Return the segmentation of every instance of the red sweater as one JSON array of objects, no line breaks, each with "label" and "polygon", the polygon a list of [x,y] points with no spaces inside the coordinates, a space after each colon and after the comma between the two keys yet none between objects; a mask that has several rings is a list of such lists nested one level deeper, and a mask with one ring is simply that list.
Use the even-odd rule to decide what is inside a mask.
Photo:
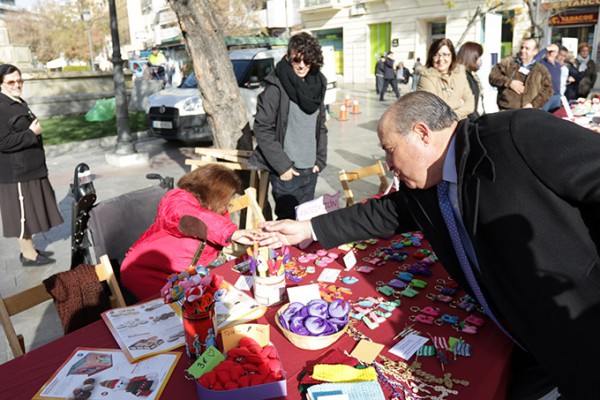
[{"label": "red sweater", "polygon": [[182,216],[191,215],[198,218],[204,222],[208,229],[206,246],[199,261],[200,264],[206,266],[215,259],[223,246],[228,245],[227,241],[238,228],[235,224],[230,221],[228,214],[220,215],[203,208],[192,194],[182,189],[173,189],[166,194],[159,204],[155,221],[129,250],[121,266],[121,283],[139,299],[143,299],[159,296],[160,290],[166,282],[167,276],[173,273],[178,273],[187,268],[200,242],[198,239],[185,236],[178,231],[178,224]]}]

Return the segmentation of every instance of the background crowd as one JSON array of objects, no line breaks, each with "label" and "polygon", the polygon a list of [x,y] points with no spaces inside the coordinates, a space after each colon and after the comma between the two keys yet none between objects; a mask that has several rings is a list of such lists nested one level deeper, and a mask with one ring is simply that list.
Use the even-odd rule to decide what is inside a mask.
[{"label": "background crowd", "polygon": [[[540,50],[536,40],[531,38],[523,40],[516,56],[507,56],[494,66],[488,77],[489,83],[498,90],[497,104],[500,110],[527,108],[535,108],[553,112],[560,108],[562,95],[570,101],[588,97],[597,77],[597,67],[590,55],[590,46],[587,42],[579,44],[576,57],[566,47],[553,43]],[[417,58],[412,73],[405,67],[403,62],[397,60],[391,51],[379,59],[375,67],[376,89],[380,100],[384,100],[384,96],[390,86],[397,98],[401,97],[397,84],[407,84],[412,77],[412,90],[421,90],[436,94],[449,104],[461,119],[468,117],[473,120],[484,114],[483,88],[477,72],[482,64],[483,48],[479,43],[467,42],[461,45],[458,54],[451,40],[444,38],[433,42],[429,48],[425,65]]]}]

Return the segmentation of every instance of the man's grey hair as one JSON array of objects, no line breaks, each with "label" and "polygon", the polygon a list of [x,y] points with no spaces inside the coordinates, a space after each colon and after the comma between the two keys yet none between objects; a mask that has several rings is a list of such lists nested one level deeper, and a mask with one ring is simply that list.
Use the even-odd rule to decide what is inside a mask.
[{"label": "man's grey hair", "polygon": [[533,41],[533,42],[535,46],[534,48],[537,49],[539,48],[539,44],[537,39],[530,37],[531,38],[526,38],[520,43],[524,43],[526,41]]},{"label": "man's grey hair", "polygon": [[397,133],[403,135],[408,134],[416,123],[420,122],[425,124],[433,131],[438,131],[450,127],[454,121],[458,121],[458,117],[449,105],[436,95],[428,92],[420,91],[416,91],[405,95],[398,100],[384,113],[379,122],[378,127],[378,132],[381,132],[383,128],[392,129]]}]

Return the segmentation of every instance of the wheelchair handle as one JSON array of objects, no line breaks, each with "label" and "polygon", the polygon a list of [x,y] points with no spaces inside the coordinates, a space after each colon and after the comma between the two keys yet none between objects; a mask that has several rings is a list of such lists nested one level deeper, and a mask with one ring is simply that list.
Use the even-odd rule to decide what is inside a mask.
[{"label": "wheelchair handle", "polygon": [[159,180],[159,186],[166,189],[170,190],[174,188],[174,178],[170,177],[162,177],[160,174],[156,173],[148,173],[146,176],[147,179],[155,180],[155,179]]}]

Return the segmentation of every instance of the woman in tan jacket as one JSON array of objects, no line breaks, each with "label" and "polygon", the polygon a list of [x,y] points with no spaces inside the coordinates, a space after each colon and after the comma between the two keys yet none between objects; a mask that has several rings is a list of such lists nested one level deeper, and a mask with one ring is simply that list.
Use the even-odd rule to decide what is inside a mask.
[{"label": "woman in tan jacket", "polygon": [[444,100],[456,113],[461,120],[465,118],[474,111],[475,107],[473,94],[468,83],[464,66],[458,64],[456,53],[452,42],[448,39],[438,39],[429,47],[425,70],[422,75],[418,86],[418,90],[434,93]]}]

